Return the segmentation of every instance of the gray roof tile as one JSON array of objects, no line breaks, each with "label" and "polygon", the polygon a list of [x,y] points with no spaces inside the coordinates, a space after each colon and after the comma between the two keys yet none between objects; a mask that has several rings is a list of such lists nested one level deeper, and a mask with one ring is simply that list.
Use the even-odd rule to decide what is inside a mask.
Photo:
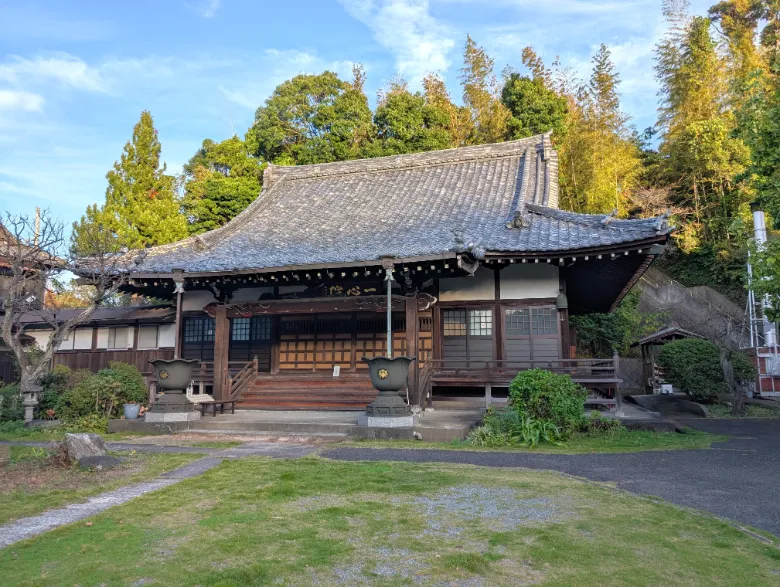
[{"label": "gray roof tile", "polygon": [[268,166],[262,193],[244,212],[222,228],[175,243],[151,248],[139,270],[146,272],[169,272],[176,267],[191,272],[225,271],[319,264],[333,264],[376,260],[387,254],[400,258],[437,255],[463,250],[463,243],[474,243],[486,251],[517,252],[554,252],[636,242],[670,232],[663,219],[629,220],[606,219],[601,215],[581,215],[558,210],[557,156],[547,134],[510,142],[398,156],[295,167]]}]

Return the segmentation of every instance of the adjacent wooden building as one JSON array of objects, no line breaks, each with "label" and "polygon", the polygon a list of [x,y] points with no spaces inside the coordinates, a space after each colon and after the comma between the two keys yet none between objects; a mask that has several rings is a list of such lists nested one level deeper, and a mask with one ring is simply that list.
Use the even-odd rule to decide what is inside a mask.
[{"label": "adjacent wooden building", "polygon": [[[504,387],[519,369],[541,367],[569,373],[593,388],[616,388],[613,358],[582,360],[573,358],[569,324],[570,314],[612,310],[661,250],[671,230],[665,217],[625,221],[609,215],[581,215],[558,209],[557,158],[548,134],[505,143],[373,159],[294,167],[267,166],[263,190],[255,202],[225,227],[175,243],[151,248],[125,288],[132,293],[172,300],[173,353],[201,361],[200,380],[216,398],[237,397],[245,408],[357,409],[365,406],[374,396],[362,358],[386,353],[385,268],[392,268],[392,351],[419,357],[410,377],[410,401],[422,404],[436,396],[437,389],[479,387],[489,399],[492,387]],[[101,334],[93,334],[92,352],[98,350]]]}]

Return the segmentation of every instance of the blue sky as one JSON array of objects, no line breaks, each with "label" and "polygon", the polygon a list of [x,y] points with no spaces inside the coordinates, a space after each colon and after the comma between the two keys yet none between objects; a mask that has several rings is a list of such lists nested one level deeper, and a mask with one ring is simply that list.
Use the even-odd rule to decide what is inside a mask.
[{"label": "blue sky", "polygon": [[[35,206],[48,207],[67,224],[78,218],[89,203],[104,201],[105,175],[119,155],[143,109],[149,109],[154,117],[169,170],[177,173],[206,137],[221,141],[235,133],[243,136],[256,110],[277,84],[299,73],[317,73],[329,68],[348,78],[353,61],[363,63],[368,73],[367,92],[372,103],[376,92],[395,72],[404,75],[415,88],[426,71],[436,71],[444,75],[453,94],[458,98],[457,73],[467,32],[496,59],[497,75],[506,64],[520,67],[520,51],[530,43],[548,63],[556,57],[585,77],[590,69],[589,58],[602,41],[609,45],[622,80],[623,106],[640,129],[655,122],[656,88],[652,71],[652,48],[663,32],[659,0],[243,0],[101,0],[0,0],[0,210],[29,213]],[[711,2],[693,1],[693,12],[704,13]]]}]

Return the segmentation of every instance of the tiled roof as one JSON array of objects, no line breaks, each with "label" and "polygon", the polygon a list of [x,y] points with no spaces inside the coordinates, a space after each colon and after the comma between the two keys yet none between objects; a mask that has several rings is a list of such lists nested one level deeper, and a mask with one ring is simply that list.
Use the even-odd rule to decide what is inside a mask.
[{"label": "tiled roof", "polygon": [[400,259],[433,256],[464,251],[470,244],[477,255],[484,251],[519,252],[553,252],[614,245],[649,239],[670,232],[664,219],[618,220],[603,216],[573,214],[557,210],[558,200],[557,155],[547,134],[516,141],[415,154],[296,167],[269,166],[265,172],[263,192],[242,214],[220,229],[174,243],[149,249],[139,272],[166,273],[178,268],[190,272],[211,272],[370,261],[389,255]]},{"label": "tiled roof", "polygon": [[[108,307],[97,308],[88,321],[83,325],[92,325],[96,323],[118,323],[133,322],[166,323],[175,321],[175,309],[168,304],[164,305]],[[65,322],[77,314],[83,311],[82,309],[64,309],[56,312],[56,321],[60,323]],[[47,325],[40,314],[36,313],[24,314],[20,319],[20,323]]]}]

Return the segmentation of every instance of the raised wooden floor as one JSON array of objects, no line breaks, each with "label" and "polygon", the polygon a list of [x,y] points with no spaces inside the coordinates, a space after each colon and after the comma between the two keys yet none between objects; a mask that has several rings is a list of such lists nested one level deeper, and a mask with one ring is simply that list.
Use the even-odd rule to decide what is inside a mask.
[{"label": "raised wooden floor", "polygon": [[371,384],[367,373],[348,373],[337,377],[318,375],[260,375],[243,393],[238,407],[242,409],[279,410],[363,410],[378,394]]}]

